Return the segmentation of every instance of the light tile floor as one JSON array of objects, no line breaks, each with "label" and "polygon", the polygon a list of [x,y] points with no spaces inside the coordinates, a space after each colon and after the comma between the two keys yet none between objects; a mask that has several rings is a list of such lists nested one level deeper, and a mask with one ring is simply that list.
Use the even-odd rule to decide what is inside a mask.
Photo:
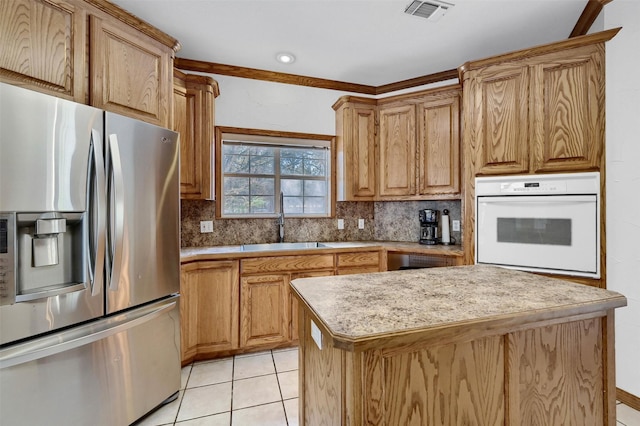
[{"label": "light tile floor", "polygon": [[[136,424],[136,426],[155,426],[164,425],[189,426],[298,426],[298,352],[297,347],[236,356],[217,360],[197,362],[183,368],[180,394],[176,400],[160,408]],[[640,426],[640,412],[618,402],[617,409],[617,426]]]},{"label": "light tile floor", "polygon": [[298,348],[289,348],[242,355],[216,360],[196,362],[183,368],[180,394],[176,400],[160,408],[137,423],[136,426],[154,426],[165,425],[188,426],[298,426]]}]

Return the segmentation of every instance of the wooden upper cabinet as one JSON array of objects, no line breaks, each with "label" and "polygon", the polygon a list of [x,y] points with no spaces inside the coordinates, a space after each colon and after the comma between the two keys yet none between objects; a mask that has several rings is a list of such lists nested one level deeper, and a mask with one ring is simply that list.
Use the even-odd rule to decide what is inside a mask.
[{"label": "wooden upper cabinet", "polygon": [[373,200],[376,194],[375,150],[376,130],[376,113],[375,100],[365,98],[343,97],[332,107],[336,110],[337,162],[337,201],[362,201]]},{"label": "wooden upper cabinet", "polygon": [[605,85],[603,80],[604,70],[604,44],[579,49],[570,56],[562,53],[556,53],[540,58],[543,63],[532,67],[530,82],[532,121],[531,137],[532,143],[532,172],[560,171],[570,169],[595,170],[599,168],[603,150],[604,132],[604,99]]},{"label": "wooden upper cabinet", "polygon": [[239,345],[239,261],[200,261],[182,265],[181,270],[181,300],[180,304],[181,324],[182,360],[187,363],[198,354],[214,353],[220,351],[237,349]]},{"label": "wooden upper cabinet", "polygon": [[415,194],[416,180],[416,169],[415,165],[416,157],[416,125],[415,104],[388,107],[384,106],[379,109],[380,130],[379,143],[379,168],[378,172],[380,197],[391,196],[406,196]]},{"label": "wooden upper cabinet", "polygon": [[604,94],[605,90],[604,67],[604,42],[613,37],[619,29],[615,29],[466,64],[462,68],[465,103],[465,128],[464,133],[465,159],[473,175],[497,175],[517,173],[562,172],[599,170],[602,166],[604,147]]},{"label": "wooden upper cabinet", "polygon": [[418,146],[418,192],[425,195],[434,194],[460,194],[460,134],[459,126],[460,100],[459,96],[451,96],[446,98],[428,101],[418,105],[418,136],[417,140]]},{"label": "wooden upper cabinet", "polygon": [[139,33],[124,23],[99,16],[94,15],[90,17],[90,75],[91,83],[90,104],[96,107],[140,119],[147,122],[165,127],[171,127],[170,118],[172,89],[173,51],[152,38]]},{"label": "wooden upper cabinet", "polygon": [[6,82],[79,102],[84,103],[86,90],[85,69],[86,12],[74,3],[54,0],[1,0],[0,5],[0,38],[2,44],[0,48],[0,81]]},{"label": "wooden upper cabinet", "polygon": [[178,70],[174,70],[173,108],[173,129],[180,133],[180,153],[181,161],[180,176],[181,198],[190,199],[214,199],[214,176],[213,171],[214,157],[214,99],[219,93],[217,82],[211,78],[205,76],[184,74]]},{"label": "wooden upper cabinet", "polygon": [[174,52],[180,48],[179,42],[112,3],[104,0],[1,0],[0,8],[0,81],[20,86],[136,118],[168,128],[172,126],[172,73]]},{"label": "wooden upper cabinet", "polygon": [[519,66],[498,66],[482,70],[470,85],[464,90],[473,90],[476,96],[475,109],[467,113],[472,116],[469,125],[473,126],[477,138],[476,155],[478,174],[495,174],[526,173],[529,169],[529,92],[528,68]]}]

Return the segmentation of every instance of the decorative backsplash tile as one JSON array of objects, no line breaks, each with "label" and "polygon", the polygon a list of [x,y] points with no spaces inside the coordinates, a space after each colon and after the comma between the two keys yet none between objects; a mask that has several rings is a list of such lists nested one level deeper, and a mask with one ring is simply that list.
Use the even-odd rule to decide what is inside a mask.
[{"label": "decorative backsplash tile", "polygon": [[[338,202],[336,206],[336,218],[285,218],[285,241],[290,242],[317,241],[365,241],[378,240],[401,241],[417,241],[419,236],[418,209],[430,208],[441,210],[446,208],[450,210],[451,219],[460,219],[460,201],[447,201],[417,202],[407,201],[403,202]],[[181,247],[196,247],[277,242],[278,238],[278,226],[275,218],[271,219],[215,219],[215,202],[202,200],[181,200]],[[203,219],[213,221],[213,233],[200,233],[200,223]],[[337,229],[337,219],[344,219],[345,225],[343,230]],[[365,229],[358,229],[358,219],[365,219]],[[460,233],[451,232],[452,237],[459,241]]]}]

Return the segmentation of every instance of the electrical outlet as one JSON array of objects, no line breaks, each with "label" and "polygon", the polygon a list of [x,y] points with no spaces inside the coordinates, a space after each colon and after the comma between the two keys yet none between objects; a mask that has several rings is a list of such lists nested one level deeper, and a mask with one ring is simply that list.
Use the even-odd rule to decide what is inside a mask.
[{"label": "electrical outlet", "polygon": [[200,224],[200,232],[203,233],[212,233],[213,231],[213,221],[201,221]]},{"label": "electrical outlet", "polygon": [[344,228],[344,219],[337,219],[337,227],[339,230],[343,230]]},{"label": "electrical outlet", "polygon": [[460,220],[453,220],[452,223],[452,230],[455,231],[460,231]]},{"label": "electrical outlet", "polygon": [[358,219],[358,228],[360,229],[364,229],[365,225],[365,220],[361,218],[362,219]]}]

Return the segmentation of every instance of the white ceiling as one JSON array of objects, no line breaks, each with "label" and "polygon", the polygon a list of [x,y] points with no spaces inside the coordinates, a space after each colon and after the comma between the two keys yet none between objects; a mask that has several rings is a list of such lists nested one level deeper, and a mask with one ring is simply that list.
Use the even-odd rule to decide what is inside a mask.
[{"label": "white ceiling", "polygon": [[[176,57],[367,85],[378,86],[456,68],[464,62],[568,38],[588,0],[448,0],[456,5],[436,23],[405,14],[404,9],[412,0],[111,0],[116,4],[179,40],[182,46]],[[275,55],[282,51],[292,52],[298,60],[286,66],[275,61]]]}]

